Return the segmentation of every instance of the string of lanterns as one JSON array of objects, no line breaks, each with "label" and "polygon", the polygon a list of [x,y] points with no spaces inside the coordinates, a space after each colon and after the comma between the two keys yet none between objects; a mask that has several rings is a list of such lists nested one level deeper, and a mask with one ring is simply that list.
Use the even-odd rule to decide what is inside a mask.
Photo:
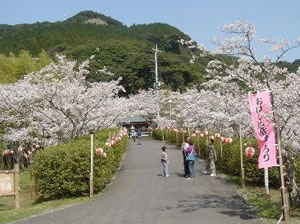
[{"label": "string of lanterns", "polygon": [[[209,135],[209,133],[207,130],[203,132],[198,131],[200,130],[194,130],[196,131],[189,136],[193,137],[200,136],[201,138],[205,137],[206,138],[215,140],[216,139],[220,139],[221,142],[225,144],[229,145],[233,143],[233,139],[231,137],[227,137],[221,136],[221,134],[220,133],[216,133],[213,135]],[[186,130],[184,129],[179,129],[167,127],[159,127],[154,129],[155,130],[163,130],[165,129],[170,130],[176,133],[186,133]],[[245,153],[247,158],[252,158],[255,154],[255,149],[250,145],[245,149]]]},{"label": "string of lanterns", "polygon": [[[122,128],[118,134],[114,136],[108,138],[108,139],[104,145],[106,146],[104,147],[108,149],[112,147],[113,147],[119,143],[122,139],[123,136],[127,136],[128,135],[127,130],[126,128]],[[99,147],[95,149],[96,154],[101,157],[104,158],[106,158],[108,153],[104,152],[104,149],[100,147]]]}]

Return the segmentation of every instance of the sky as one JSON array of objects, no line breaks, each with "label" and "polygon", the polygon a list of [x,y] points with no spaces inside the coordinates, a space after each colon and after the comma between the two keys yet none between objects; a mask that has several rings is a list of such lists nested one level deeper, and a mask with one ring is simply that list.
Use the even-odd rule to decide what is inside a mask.
[{"label": "sky", "polygon": [[[221,31],[224,24],[233,23],[238,20],[253,23],[256,27],[257,39],[268,37],[276,40],[285,39],[295,41],[300,35],[300,0],[194,0],[188,0],[184,1],[174,0],[92,0],[50,0],[46,1],[40,0],[0,0],[0,24],[10,24],[31,23],[47,21],[53,22],[58,20],[62,21],[84,10],[92,10],[113,18],[118,20],[128,26],[135,24],[144,24],[156,22],[167,23],[178,28],[194,40],[203,44],[209,51],[215,47],[212,43],[212,37],[223,35]],[[265,55],[274,56],[267,47],[263,47],[258,43],[253,46],[257,56],[261,61]],[[293,61],[300,58],[300,47],[287,53],[283,59],[289,61]]]}]

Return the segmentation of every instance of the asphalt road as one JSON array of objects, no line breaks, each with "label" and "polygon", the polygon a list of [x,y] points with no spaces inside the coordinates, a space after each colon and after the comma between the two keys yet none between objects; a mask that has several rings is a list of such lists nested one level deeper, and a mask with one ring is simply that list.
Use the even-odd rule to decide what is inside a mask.
[{"label": "asphalt road", "polygon": [[183,164],[181,151],[170,145],[165,144],[168,148],[168,155],[170,162],[169,167],[170,177],[166,178],[161,175],[162,171],[162,166],[160,162],[160,158],[162,143],[154,140],[147,139],[142,141],[141,146],[131,141],[120,171],[114,181],[101,197],[87,203],[51,212],[38,216],[17,222],[19,224],[112,224],[200,224],[233,224],[242,223],[240,224],[261,223],[255,217],[255,213],[250,209],[237,194],[231,186],[218,177],[212,177],[202,174],[205,165],[203,161],[199,160],[195,163],[196,175],[195,180],[188,180],[183,177]]}]

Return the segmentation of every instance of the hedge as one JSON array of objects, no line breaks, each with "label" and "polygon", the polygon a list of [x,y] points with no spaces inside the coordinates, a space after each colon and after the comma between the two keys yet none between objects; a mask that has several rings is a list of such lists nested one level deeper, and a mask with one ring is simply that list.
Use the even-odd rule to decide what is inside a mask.
[{"label": "hedge", "polygon": [[[215,141],[215,146],[217,153],[218,159],[216,163],[217,170],[230,175],[239,176],[241,175],[240,156],[240,145],[239,138],[233,138],[233,142],[229,145],[223,144],[223,159],[221,159],[220,141],[218,140]],[[257,161],[258,159],[258,145],[256,139],[252,139],[244,138],[242,142],[251,145],[257,150],[253,158],[246,158],[244,150],[243,149],[243,159],[245,174],[245,180],[247,184],[260,185],[264,184],[264,169],[258,169]],[[189,135],[186,133],[177,133],[173,131],[167,129],[163,131],[164,133],[164,138],[168,143],[176,144],[179,148],[183,141],[184,136]],[[207,159],[207,138],[202,138],[197,136],[192,138],[196,149],[197,154],[203,159]],[[276,187],[280,186],[279,168],[269,168],[269,182],[270,186]],[[297,182],[300,183],[300,158],[298,158],[296,162],[296,174]],[[162,129],[158,129],[153,132],[153,136],[155,139],[162,140]],[[243,143],[243,147],[245,150],[246,146]]]},{"label": "hedge", "polygon": [[[63,144],[51,147],[50,147],[35,154],[33,165],[33,172],[36,184],[36,192],[41,200],[59,199],[65,197],[84,196],[89,194],[89,182],[90,160],[90,137],[88,136]],[[110,182],[113,176],[116,172],[119,166],[122,156],[127,148],[128,140],[127,136],[123,136],[122,140],[116,145],[110,148],[103,147],[108,138],[109,132],[116,132],[119,130],[107,130],[94,134],[95,146],[103,148],[107,154],[107,158],[102,158],[96,155],[94,150],[94,192],[97,193],[104,189],[106,185]]]}]

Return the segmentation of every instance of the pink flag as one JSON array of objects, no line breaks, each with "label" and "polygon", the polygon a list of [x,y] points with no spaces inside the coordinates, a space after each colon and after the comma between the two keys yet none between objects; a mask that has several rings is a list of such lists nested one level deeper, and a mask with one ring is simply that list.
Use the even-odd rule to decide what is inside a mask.
[{"label": "pink flag", "polygon": [[257,139],[259,144],[259,151],[260,151],[259,155],[258,164],[259,168],[266,168],[271,167],[278,166],[277,161],[275,142],[275,133],[273,129],[272,125],[270,121],[268,121],[267,117],[271,112],[272,106],[270,100],[270,95],[269,91],[262,91],[264,92],[250,93],[249,94],[250,108],[256,134]]}]

